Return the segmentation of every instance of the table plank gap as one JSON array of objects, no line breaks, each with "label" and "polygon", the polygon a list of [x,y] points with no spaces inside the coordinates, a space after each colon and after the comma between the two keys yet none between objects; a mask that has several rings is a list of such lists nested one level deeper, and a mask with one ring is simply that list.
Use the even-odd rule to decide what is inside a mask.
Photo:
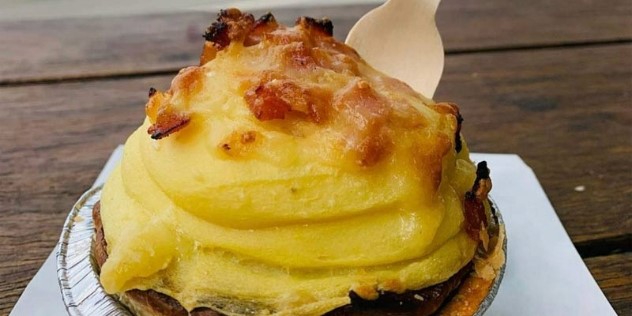
[{"label": "table plank gap", "polygon": [[589,269],[611,304],[619,315],[632,315],[632,252],[591,258],[585,260]]},{"label": "table plank gap", "polygon": [[610,255],[619,253],[632,252],[632,234],[627,234],[599,239],[588,240],[576,242],[575,247],[583,259],[594,257]]}]

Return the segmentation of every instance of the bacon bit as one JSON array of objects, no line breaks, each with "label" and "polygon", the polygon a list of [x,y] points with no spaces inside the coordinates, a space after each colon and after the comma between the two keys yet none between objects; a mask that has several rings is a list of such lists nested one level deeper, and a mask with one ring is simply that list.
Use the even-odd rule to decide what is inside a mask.
[{"label": "bacon bit", "polygon": [[462,124],[464,120],[461,114],[457,112],[456,120],[457,118],[457,128],[455,132],[455,150],[458,154],[462,149],[462,145],[461,132]]},{"label": "bacon bit", "polygon": [[254,85],[246,91],[244,98],[250,109],[257,119],[264,121],[276,119],[285,119],[287,113],[292,111],[304,114],[313,122],[318,123],[322,123],[327,117],[327,112],[330,107],[331,94],[326,91],[315,88],[304,88],[296,81],[279,74],[267,72],[261,74],[259,83]]},{"label": "bacon bit", "polygon": [[360,80],[349,85],[348,88],[337,97],[333,104],[334,108],[340,112],[340,117],[343,121],[343,123],[349,130],[347,139],[349,142],[350,149],[356,153],[358,157],[356,161],[360,166],[367,167],[374,165],[391,150],[392,141],[385,126],[392,110],[387,105],[380,95],[375,92],[368,82]]},{"label": "bacon bit", "polygon": [[190,119],[189,117],[183,114],[167,113],[161,113],[159,116],[158,121],[150,126],[148,129],[148,133],[150,134],[152,139],[160,139],[166,137],[175,132],[181,129],[189,123]]},{"label": "bacon bit", "polygon": [[255,24],[253,30],[255,30],[260,27],[264,26],[268,26],[273,23],[277,24],[276,20],[272,13],[271,12],[267,12],[267,13],[263,15],[255,21]]},{"label": "bacon bit", "polygon": [[204,35],[204,38],[208,41],[212,42],[217,49],[220,50],[224,48],[230,44],[230,39],[228,35],[228,24],[222,21],[217,21],[212,24],[207,30]]},{"label": "bacon bit", "polygon": [[263,38],[266,33],[269,33],[277,29],[279,26],[274,16],[269,12],[268,12],[255,21],[253,28],[247,36],[244,41],[244,47],[252,46],[258,44]]},{"label": "bacon bit", "polygon": [[274,16],[270,13],[265,14],[255,21],[251,14],[243,13],[237,9],[233,8],[225,10],[221,10],[216,21],[212,23],[203,36],[207,40],[200,58],[200,66],[215,58],[217,52],[224,49],[234,41],[242,41],[246,47],[258,44],[263,38],[265,34],[273,31],[279,27]]},{"label": "bacon bit", "polygon": [[148,101],[145,106],[145,112],[146,114],[152,122],[155,122],[157,119],[159,111],[164,107],[163,103],[166,103],[167,96],[163,93],[157,91],[152,95],[150,96]]},{"label": "bacon bit", "polygon": [[307,30],[315,30],[320,33],[329,36],[333,36],[333,23],[328,18],[318,19],[303,16],[298,18],[295,23],[297,25],[302,27]]},{"label": "bacon bit", "polygon": [[283,87],[267,82],[258,85],[253,89],[247,91],[244,96],[245,99],[256,118],[262,121],[277,119],[284,119],[286,115],[292,108],[291,104],[284,97],[284,90],[289,91],[297,88],[290,83],[286,83]]},{"label": "bacon bit", "polygon": [[477,176],[472,188],[471,191],[466,192],[464,202],[465,229],[467,233],[473,240],[478,241],[480,240],[479,232],[487,226],[487,219],[483,202],[487,199],[487,195],[491,188],[491,181],[489,177],[489,170],[485,161],[481,161],[477,166]]},{"label": "bacon bit", "polygon": [[481,230],[481,226],[486,225],[487,220],[485,215],[485,211],[483,202],[477,199],[475,195],[471,191],[467,191],[465,196],[464,205],[465,225],[465,229],[470,238],[477,241],[479,240],[479,231]]},{"label": "bacon bit", "polygon": [[173,107],[172,101],[173,95],[178,94],[185,106],[193,94],[196,94],[202,87],[203,81],[201,77],[203,74],[203,69],[199,67],[188,67],[181,70],[179,74],[173,79],[170,89],[163,93],[151,88],[149,92],[150,97],[148,102],[145,107],[146,114],[152,124],[148,129],[148,133],[154,139],[161,139],[181,129],[189,123],[190,117],[186,111],[186,107],[182,109]]},{"label": "bacon bit", "polygon": [[239,9],[231,8],[226,10],[221,10],[216,21],[208,28],[203,37],[208,41],[212,42],[217,50],[221,50],[228,46],[233,40],[243,40],[252,28],[255,22],[252,14],[242,13]]}]

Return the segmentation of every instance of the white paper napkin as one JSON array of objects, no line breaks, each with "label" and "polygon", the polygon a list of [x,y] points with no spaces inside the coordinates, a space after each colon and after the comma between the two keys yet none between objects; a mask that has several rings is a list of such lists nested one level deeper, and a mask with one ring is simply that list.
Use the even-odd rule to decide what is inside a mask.
[{"label": "white paper napkin", "polygon": [[[511,154],[472,154],[473,159],[477,161],[486,160],[492,172],[493,188],[491,195],[501,212],[506,225],[508,244],[507,264],[504,279],[494,302],[486,315],[616,315],[574,247],[532,170],[522,160],[519,156]],[[48,315],[53,316],[66,314],[57,279],[55,249],[24,291],[10,315],[15,316]],[[122,157],[122,146],[119,146],[112,154],[94,185],[102,184],[114,166]]]}]

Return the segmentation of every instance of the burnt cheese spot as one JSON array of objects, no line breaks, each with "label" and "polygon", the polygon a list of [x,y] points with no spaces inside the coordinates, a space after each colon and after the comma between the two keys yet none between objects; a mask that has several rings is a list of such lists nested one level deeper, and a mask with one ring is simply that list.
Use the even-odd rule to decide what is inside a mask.
[{"label": "burnt cheese spot", "polygon": [[228,46],[233,40],[243,40],[245,37],[252,29],[255,22],[252,14],[243,13],[237,9],[233,8],[225,10],[221,10],[216,21],[212,23],[203,36],[208,41],[212,42],[217,49],[221,50]]},{"label": "burnt cheese spot", "polygon": [[477,164],[476,179],[472,187],[472,189],[465,194],[464,204],[465,230],[469,237],[478,241],[480,237],[479,233],[482,227],[487,225],[487,219],[483,202],[489,189],[489,174],[490,172],[485,161],[483,161]]},{"label": "burnt cheese spot", "polygon": [[351,303],[324,314],[327,316],[360,315],[433,315],[451,296],[459,286],[465,277],[471,272],[473,264],[469,263],[446,281],[432,286],[416,290],[408,290],[402,293],[396,293],[388,291],[379,291],[379,297],[373,300],[365,299],[353,291],[348,293]]},{"label": "burnt cheese spot", "polygon": [[464,120],[460,112],[457,112],[456,118],[457,120],[457,128],[455,132],[455,149],[458,154],[462,149],[462,145],[461,132],[462,123]]},{"label": "burnt cheese spot", "polygon": [[204,38],[208,41],[213,42],[216,46],[216,47],[220,49],[225,47],[230,44],[230,39],[228,36],[228,24],[224,22],[220,21],[218,22],[214,22],[207,30],[204,35]]},{"label": "burnt cheese spot", "polygon": [[263,15],[259,18],[257,20],[255,23],[255,28],[258,26],[262,25],[266,25],[270,23],[276,23],[276,19],[275,18],[271,12],[267,12],[267,13]]},{"label": "burnt cheese spot", "polygon": [[333,25],[332,21],[327,18],[319,19],[308,17],[301,17],[296,20],[296,25],[301,25],[307,29],[314,30],[318,31],[328,36],[333,36]]}]

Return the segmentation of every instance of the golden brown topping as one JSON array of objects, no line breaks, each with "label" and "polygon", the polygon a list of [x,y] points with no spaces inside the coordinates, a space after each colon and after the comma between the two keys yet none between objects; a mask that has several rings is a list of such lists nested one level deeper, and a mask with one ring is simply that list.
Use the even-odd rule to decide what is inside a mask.
[{"label": "golden brown topping", "polygon": [[466,192],[464,202],[465,229],[469,236],[474,240],[480,240],[479,232],[487,226],[487,218],[483,201],[487,201],[487,196],[491,188],[491,180],[489,177],[489,170],[485,161],[482,161],[477,165],[476,178],[471,191]]},{"label": "golden brown topping", "polygon": [[313,67],[317,64],[315,60],[311,53],[311,48],[307,47],[304,42],[298,42],[289,44],[287,48],[282,52],[284,52],[283,61],[289,61],[289,65],[295,68],[306,68]]},{"label": "golden brown topping", "polygon": [[253,150],[253,149],[260,140],[260,134],[255,131],[247,131],[245,132],[233,132],[227,137],[219,144],[219,148],[226,154],[231,157],[242,157]]},{"label": "golden brown topping", "polygon": [[215,58],[217,52],[227,47],[231,42],[236,41],[242,42],[246,46],[250,46],[258,44],[263,38],[265,34],[274,31],[279,26],[274,17],[271,13],[265,14],[255,21],[253,16],[247,13],[243,13],[237,9],[233,8],[225,10],[221,10],[216,21],[208,28],[204,36],[207,41],[204,46],[200,61],[200,66]]},{"label": "golden brown topping", "polygon": [[203,48],[202,52],[200,56],[200,66],[201,66],[214,59],[216,56],[218,50],[215,48],[212,42],[205,42]]},{"label": "golden brown topping", "polygon": [[275,81],[261,83],[253,89],[249,89],[246,93],[244,97],[255,117],[262,121],[277,119],[284,119],[286,115],[292,108],[292,101],[305,101],[300,99],[302,95],[300,88],[291,82],[286,80],[273,80]]},{"label": "golden brown topping", "polygon": [[255,24],[254,18],[251,14],[243,13],[234,7],[226,10],[221,10],[216,21],[212,23],[204,34],[204,38],[206,39],[200,59],[200,65],[203,65],[213,59],[214,59],[218,51],[222,50],[235,40],[244,41],[244,40]]},{"label": "golden brown topping", "polygon": [[333,106],[340,114],[339,118],[343,120],[348,132],[347,142],[351,150],[357,153],[357,161],[360,166],[371,166],[378,162],[380,158],[386,155],[389,151],[392,144],[386,125],[390,115],[391,109],[386,101],[371,87],[369,83],[363,80],[359,80],[347,86],[347,87],[335,100]]},{"label": "golden brown topping", "polygon": [[257,119],[264,121],[276,119],[284,119],[289,111],[293,111],[305,114],[312,122],[319,123],[323,121],[326,117],[326,111],[329,106],[328,104],[330,97],[324,92],[319,92],[317,88],[310,89],[302,87],[299,83],[280,74],[274,73],[264,73],[261,77],[261,81],[246,91],[244,98],[250,109]]},{"label": "golden brown topping", "polygon": [[316,19],[309,17],[301,17],[296,20],[296,25],[300,26],[307,30],[314,30],[328,36],[333,36],[333,23],[327,18],[320,19]]},{"label": "golden brown topping", "polygon": [[167,93],[173,94],[180,93],[184,99],[188,99],[200,91],[202,87],[204,81],[203,80],[204,71],[201,67],[192,66],[180,70],[179,74],[172,80],[171,86]]},{"label": "golden brown topping", "polygon": [[168,112],[163,112],[160,116],[158,121],[149,127],[148,132],[151,136],[152,139],[160,139],[169,135],[179,130],[188,124],[190,119],[186,115]]},{"label": "golden brown topping", "polygon": [[[150,120],[152,124],[147,131],[153,139],[160,139],[169,135],[179,130],[188,124],[190,120],[190,116],[186,110],[187,104],[191,97],[197,93],[202,88],[203,82],[201,79],[203,72],[201,68],[197,67],[189,67],[181,70],[179,74],[173,79],[170,89],[165,92],[158,92],[155,88],[150,88],[149,95],[149,100],[145,107],[146,114]],[[173,96],[177,93],[183,102],[183,106],[177,107],[173,104]]]},{"label": "golden brown topping", "polygon": [[273,31],[279,27],[279,25],[273,15],[269,12],[268,12],[255,21],[254,25],[252,29],[246,38],[244,42],[244,46],[250,46],[258,44],[262,40],[264,35]]},{"label": "golden brown topping", "polygon": [[213,42],[214,46],[219,50],[221,50],[228,46],[233,40],[243,40],[252,28],[255,22],[252,14],[243,13],[237,9],[233,8],[225,10],[221,10],[216,21],[209,27],[203,37],[208,41]]},{"label": "golden brown topping", "polygon": [[[201,64],[205,64],[233,43],[226,58],[245,58],[245,62],[253,66],[239,72],[244,100],[253,116],[261,121],[284,120],[288,123],[276,122],[292,135],[302,135],[304,128],[311,129],[300,121],[312,123],[329,130],[340,136],[331,143],[346,153],[358,165],[364,167],[374,166],[393,152],[393,138],[398,129],[413,131],[429,126],[428,119],[412,104],[414,99],[420,100],[421,96],[404,83],[372,71],[352,48],[332,38],[333,27],[330,20],[300,17],[293,28],[278,24],[273,15],[268,13],[256,20],[250,15],[235,9],[221,11],[217,20],[207,31],[205,47],[201,57]],[[441,128],[451,129],[449,133],[432,132],[423,137],[423,146],[414,150],[419,153],[414,162],[436,188],[442,180],[441,160],[454,145],[459,151],[459,114],[457,105],[446,103],[429,105],[442,116],[441,120],[447,119],[448,125],[443,124]],[[160,103],[170,111],[147,110],[152,123],[159,122],[159,111],[168,123],[179,122],[173,118],[186,118],[186,106],[179,106],[177,110],[167,101]],[[195,76],[182,74],[165,96],[168,100],[177,86],[182,91],[199,89],[188,80]],[[225,151],[233,151],[233,144],[219,145]],[[455,131],[456,146],[450,135]],[[172,126],[164,123],[156,126]],[[199,68],[209,70],[209,66]]]}]

